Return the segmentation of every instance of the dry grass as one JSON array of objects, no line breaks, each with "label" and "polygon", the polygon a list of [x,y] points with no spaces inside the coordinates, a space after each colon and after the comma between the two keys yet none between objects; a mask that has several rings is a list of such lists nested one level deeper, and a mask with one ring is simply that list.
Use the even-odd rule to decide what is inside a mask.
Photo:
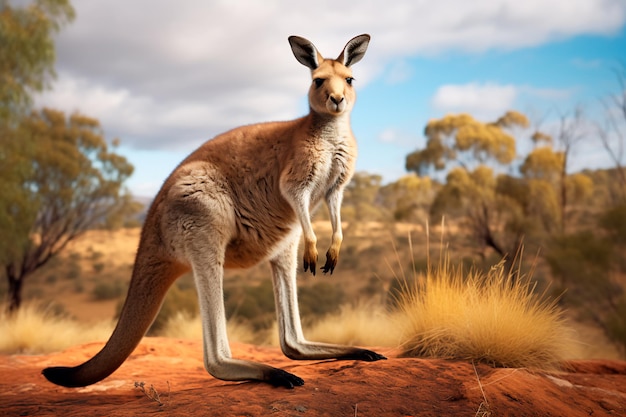
[{"label": "dry grass", "polygon": [[[182,312],[179,312],[168,319],[163,329],[159,332],[159,336],[175,338],[202,340],[202,329],[201,318],[199,315],[192,317]],[[229,341],[244,343],[258,343],[260,335],[255,333],[252,327],[240,321],[234,320],[228,320],[227,327]]]},{"label": "dry grass", "polygon": [[[382,307],[369,303],[365,303],[352,306],[345,305],[338,313],[326,316],[309,326],[305,327],[304,332],[308,339],[314,341],[352,345],[373,346],[397,346],[400,339],[400,328],[396,325],[397,321],[386,312]],[[228,320],[227,329],[230,342],[237,342],[275,346],[279,345],[277,326],[276,322],[267,330],[256,332],[247,323],[237,320]],[[182,313],[178,313],[169,319],[159,335],[166,337],[202,340],[201,320],[200,316],[190,317]]]},{"label": "dry grass", "polygon": [[113,324],[109,322],[88,325],[79,323],[69,318],[60,316],[49,309],[44,308],[32,303],[26,303],[16,313],[10,316],[5,313],[5,306],[0,305],[2,312],[0,316],[0,353],[15,353],[34,354],[58,351],[77,344],[108,339],[113,329]]},{"label": "dry grass", "polygon": [[371,346],[383,346],[396,347],[400,340],[400,328],[397,324],[397,320],[391,316],[382,306],[372,303],[359,303],[361,304],[343,306],[338,313],[329,315],[316,322],[304,331],[309,340],[331,343],[350,345]]},{"label": "dry grass", "polygon": [[477,361],[500,367],[521,367],[545,369],[554,369],[575,355],[577,348],[573,335],[555,301],[541,295],[536,294],[529,278],[514,279],[512,275],[505,273],[503,264],[493,267],[487,274],[474,271],[466,275],[459,269],[452,269],[448,259],[435,268],[431,268],[429,273],[416,279],[414,285],[407,285],[399,300],[405,336],[402,345],[405,356],[436,357]]},{"label": "dry grass", "polygon": [[[340,312],[321,319],[305,328],[305,333],[310,340],[343,344],[369,346],[400,346],[407,355],[464,359],[485,362],[496,366],[550,368],[573,356],[576,346],[573,336],[555,302],[536,294],[528,278],[512,282],[499,265],[486,274],[475,272],[466,274],[451,267],[448,259],[427,274],[416,279],[414,285],[407,285],[401,297],[401,307],[397,313],[389,314],[380,305],[358,304],[342,308]],[[40,353],[60,350],[69,346],[96,340],[106,340],[112,332],[112,323],[82,324],[27,303],[13,318],[0,313],[0,353]],[[231,320],[228,324],[229,339],[235,342],[278,345],[277,326],[258,334],[245,323]],[[166,337],[202,339],[200,317],[173,316],[159,334]],[[401,258],[394,246],[398,265],[405,265],[404,252]],[[357,272],[350,270],[351,279],[362,276]],[[386,257],[384,253],[374,257],[379,262]],[[408,254],[414,253],[409,240]],[[123,237],[131,241],[134,235]]]}]

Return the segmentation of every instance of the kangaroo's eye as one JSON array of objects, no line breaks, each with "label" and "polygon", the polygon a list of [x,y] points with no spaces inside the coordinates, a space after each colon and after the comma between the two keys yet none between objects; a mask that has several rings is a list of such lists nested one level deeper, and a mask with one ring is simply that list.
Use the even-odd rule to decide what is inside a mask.
[{"label": "kangaroo's eye", "polygon": [[351,86],[354,80],[354,78],[350,77],[346,78],[346,80],[347,84]]},{"label": "kangaroo's eye", "polygon": [[316,88],[317,88],[321,87],[324,82],[324,79],[322,78],[316,78],[312,81],[314,81]]}]

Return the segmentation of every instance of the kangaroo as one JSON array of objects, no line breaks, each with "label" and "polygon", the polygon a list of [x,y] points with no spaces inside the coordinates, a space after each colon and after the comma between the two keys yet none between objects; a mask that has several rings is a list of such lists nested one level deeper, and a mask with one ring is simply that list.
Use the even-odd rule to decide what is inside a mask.
[{"label": "kangaroo", "polygon": [[157,315],[167,290],[180,275],[192,270],[197,289],[203,328],[204,366],[214,378],[231,381],[256,380],[288,388],[303,385],[304,381],[291,373],[260,363],[232,358],[227,335],[223,290],[223,268],[247,268],[267,259],[271,266],[281,348],[286,357],[297,360],[345,359],[371,361],[385,359],[383,355],[360,348],[307,341],[303,335],[298,308],[296,280],[299,237],[304,236],[303,269],[315,275],[318,256],[315,234],[311,224],[311,213],[323,199],[329,208],[333,236],[322,271],[332,273],[336,266],[342,241],[340,210],[344,188],[353,175],[356,155],[356,142],[351,130],[349,117],[355,101],[351,66],[363,58],[371,36],[364,34],[349,40],[337,59],[325,59],[310,41],[295,35],[288,38],[295,59],[311,70],[312,80],[308,95],[310,109],[308,115],[292,121],[263,123],[235,128],[208,141],[186,158],[165,181],[150,207],[143,227],[127,296],[116,327],[102,350],[83,364],[73,367],[48,367],[42,373],[50,382],[67,387],[79,387],[96,383],[113,373],[135,349]]}]

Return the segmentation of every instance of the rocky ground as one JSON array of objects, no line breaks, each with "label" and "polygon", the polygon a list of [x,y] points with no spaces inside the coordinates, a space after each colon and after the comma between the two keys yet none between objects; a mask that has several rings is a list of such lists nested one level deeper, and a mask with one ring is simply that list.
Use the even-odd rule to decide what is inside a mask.
[{"label": "rocky ground", "polygon": [[233,356],[265,362],[297,374],[305,380],[305,385],[292,390],[277,388],[254,382],[230,383],[214,379],[205,372],[202,363],[202,347],[200,341],[154,338],[145,338],[135,352],[118,371],[100,383],[81,389],[62,388],[48,383],[40,373],[47,366],[77,364],[92,356],[101,347],[101,343],[91,343],[48,355],[0,355],[0,416],[108,416],[168,415],[177,416],[506,416],[609,416],[626,415],[626,361],[580,361],[570,363],[567,370],[551,373],[521,369],[495,369],[485,365],[456,361],[397,358],[393,351],[382,350],[389,360],[370,363],[347,361],[315,361],[295,362],[284,357],[278,349],[237,344],[232,346]]}]

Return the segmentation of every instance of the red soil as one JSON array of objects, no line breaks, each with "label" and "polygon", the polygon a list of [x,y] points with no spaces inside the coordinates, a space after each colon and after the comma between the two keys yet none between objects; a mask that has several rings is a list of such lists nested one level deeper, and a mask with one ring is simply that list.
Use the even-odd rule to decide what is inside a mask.
[{"label": "red soil", "polygon": [[[118,371],[100,383],[81,389],[62,388],[47,382],[41,374],[43,367],[55,365],[73,365],[88,359],[101,347],[101,343],[93,343],[46,355],[0,355],[0,414],[4,416],[107,416],[167,415],[178,416],[429,416],[593,416],[626,415],[626,361],[581,361],[571,363],[568,371],[550,373],[520,369],[496,369],[480,364],[474,367],[471,363],[456,361],[396,358],[394,352],[381,350],[390,360],[368,363],[349,361],[315,361],[295,362],[286,358],[275,348],[236,344],[232,346],[234,356],[268,363],[294,373],[305,379],[305,385],[291,390],[273,387],[256,382],[230,383],[214,379],[203,370],[201,342],[196,341],[146,337],[133,354]],[[152,388],[158,393],[161,404],[150,398],[134,385],[142,381],[147,392]]]}]

